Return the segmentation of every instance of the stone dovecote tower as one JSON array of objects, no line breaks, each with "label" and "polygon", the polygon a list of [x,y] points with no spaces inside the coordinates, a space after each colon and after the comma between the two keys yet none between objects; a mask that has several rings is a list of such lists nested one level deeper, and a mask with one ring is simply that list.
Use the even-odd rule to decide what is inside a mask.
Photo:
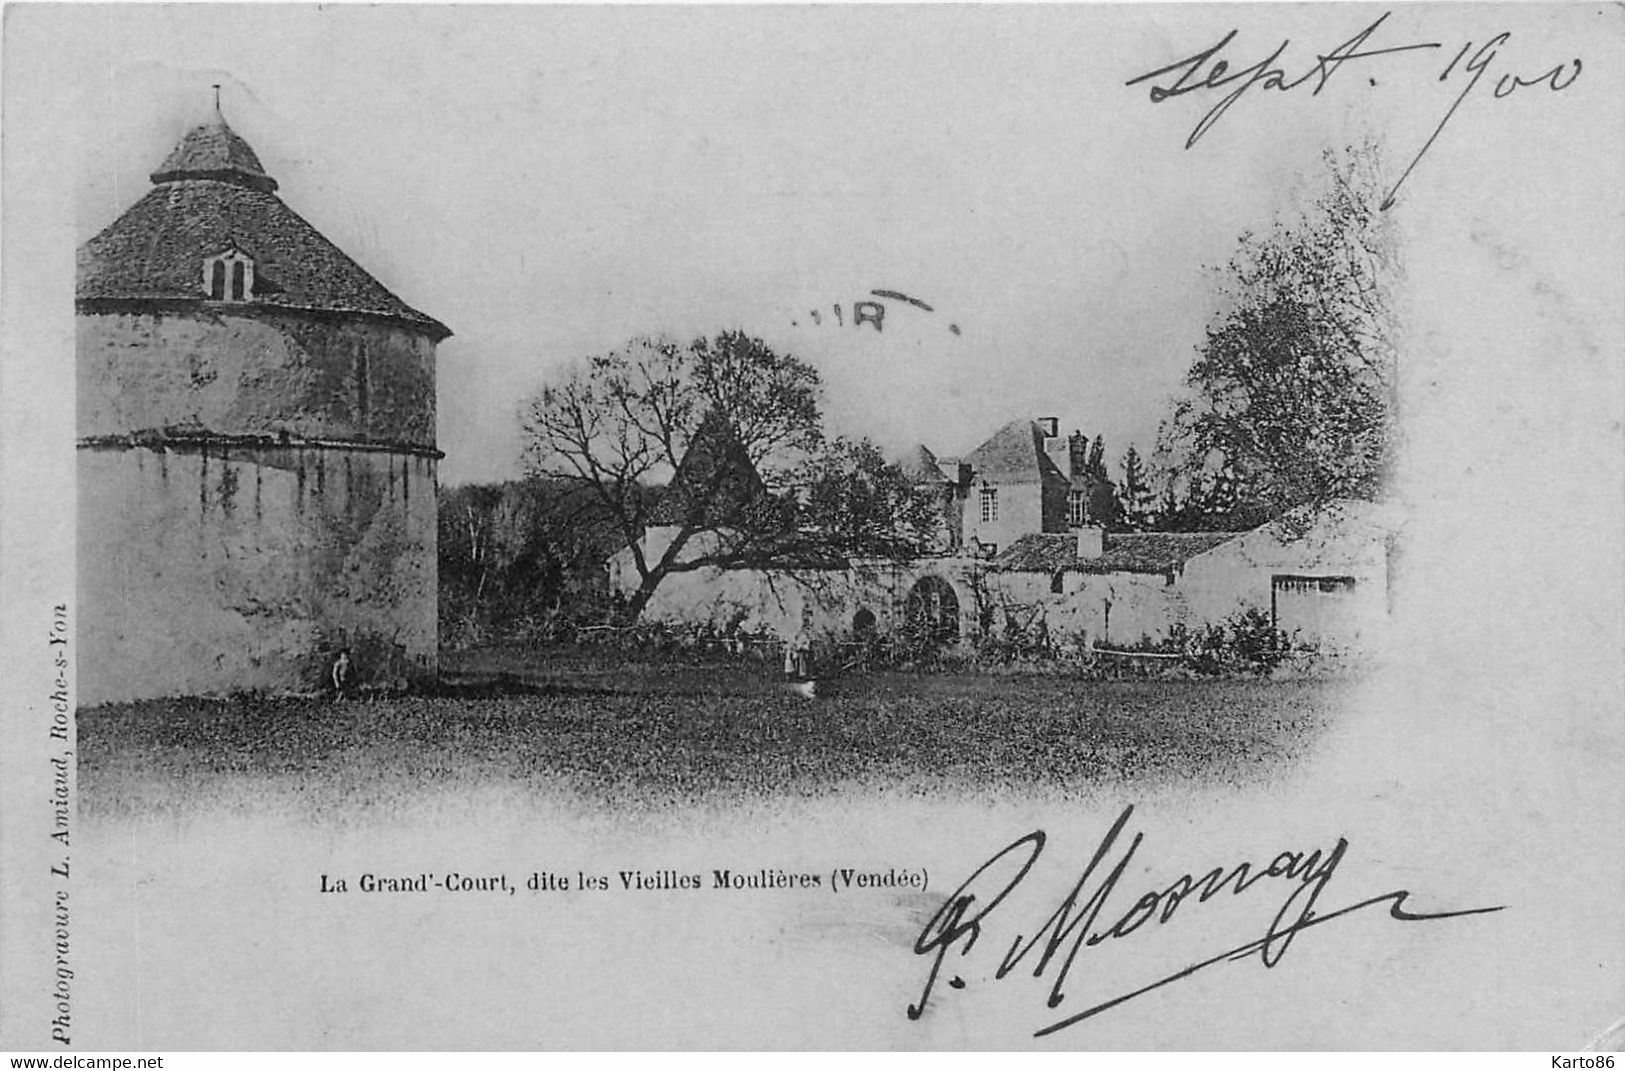
[{"label": "stone dovecote tower", "polygon": [[77,253],[77,334],[79,693],[83,705],[175,695],[316,690],[340,648],[350,650],[357,682],[394,682],[435,672],[437,644],[435,349],[450,329],[405,304],[283,203],[253,150],[227,124],[216,108],[214,119],[188,133],[152,176],[153,188]]}]

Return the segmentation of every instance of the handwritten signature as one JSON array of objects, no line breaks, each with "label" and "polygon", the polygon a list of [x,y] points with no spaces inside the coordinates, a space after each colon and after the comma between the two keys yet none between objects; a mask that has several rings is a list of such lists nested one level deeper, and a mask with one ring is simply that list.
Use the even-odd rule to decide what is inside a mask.
[{"label": "handwritten signature", "polygon": [[[1270,878],[1286,881],[1290,891],[1261,937],[1227,949],[1134,990],[1094,1004],[1036,1030],[1035,1037],[1052,1034],[1212,966],[1257,955],[1267,969],[1277,965],[1299,933],[1374,906],[1387,904],[1389,917],[1402,922],[1432,921],[1501,911],[1501,906],[1426,913],[1406,910],[1409,890],[1396,890],[1326,912],[1314,909],[1349,847],[1342,837],[1329,851],[1281,851],[1264,867],[1245,862],[1208,871],[1199,877],[1187,873],[1165,887],[1144,893],[1108,925],[1097,927],[1110,898],[1145,837],[1138,832],[1102,878],[1095,877],[1104,870],[1134,811],[1132,804],[1122,810],[1067,896],[1031,937],[1015,936],[993,975],[995,980],[1003,979],[1037,952],[1031,976],[1041,978],[1056,965],[1046,1006],[1055,1010],[1066,998],[1065,983],[1081,952],[1108,941],[1127,938],[1151,923],[1166,925],[1187,900],[1202,904],[1227,890],[1240,897]],[[920,1019],[951,951],[966,957],[990,926],[989,918],[1024,880],[1045,848],[1046,834],[1037,829],[1015,840],[978,867],[927,923],[914,945],[915,954],[933,957],[919,1002],[906,1007],[909,1019]],[[966,989],[965,979],[956,974],[947,981],[953,989]]]},{"label": "handwritten signature", "polygon": [[[1364,47],[1391,15],[1386,11],[1367,27],[1327,53],[1316,55],[1314,64],[1296,77],[1290,76],[1280,62],[1291,42],[1286,39],[1261,61],[1232,72],[1230,60],[1220,57],[1239,34],[1236,29],[1226,33],[1217,43],[1186,58],[1128,80],[1128,87],[1152,80],[1148,98],[1154,105],[1193,93],[1226,91],[1198,122],[1184,144],[1189,150],[1255,85],[1261,90],[1291,91],[1313,81],[1311,96],[1318,96],[1344,64],[1394,54],[1445,49],[1445,43],[1436,41],[1377,48]],[[1439,83],[1450,81],[1460,68],[1467,81],[1447,112],[1383,200],[1382,209],[1391,207],[1400,188],[1495,61],[1500,48],[1511,40],[1511,32],[1500,32],[1475,48],[1472,40],[1464,43],[1438,76]],[[1576,57],[1533,77],[1504,72],[1495,83],[1493,97],[1502,99],[1519,90],[1544,84],[1552,93],[1566,91],[1582,73],[1582,60]]]}]

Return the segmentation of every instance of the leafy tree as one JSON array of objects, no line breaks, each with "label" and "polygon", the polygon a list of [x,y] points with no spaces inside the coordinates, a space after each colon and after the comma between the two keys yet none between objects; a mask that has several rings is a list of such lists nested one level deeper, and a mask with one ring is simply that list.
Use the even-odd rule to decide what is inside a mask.
[{"label": "leafy tree", "polygon": [[1121,463],[1123,477],[1117,488],[1118,514],[1124,527],[1131,531],[1142,531],[1151,523],[1155,505],[1155,496],[1150,484],[1150,474],[1132,442],[1126,450]]},{"label": "leafy tree", "polygon": [[1090,448],[1085,468],[1086,473],[1095,476],[1099,479],[1109,481],[1109,475],[1106,469],[1104,458],[1105,450],[1103,435],[1097,434]]},{"label": "leafy tree", "polygon": [[602,564],[619,547],[614,529],[591,499],[565,485],[535,479],[441,489],[439,504],[439,598],[442,640],[453,645],[500,639],[521,640],[545,638],[573,619],[591,616],[605,601]]},{"label": "leafy tree", "polygon": [[1149,495],[1152,504],[1142,523],[1142,530],[1158,532],[1237,531],[1252,529],[1272,519],[1258,502],[1243,497],[1237,477],[1226,463],[1213,468],[1193,471],[1181,471],[1164,468],[1154,471],[1151,482],[1162,489]]},{"label": "leafy tree", "polygon": [[1399,269],[1391,220],[1378,209],[1382,194],[1374,145],[1325,153],[1324,184],[1301,212],[1279,219],[1267,234],[1244,233],[1230,264],[1217,272],[1222,311],[1210,325],[1186,380],[1190,392],[1162,427],[1162,446],[1193,489],[1232,496],[1235,503],[1221,510],[1233,519],[1274,517],[1295,506],[1345,497],[1372,498],[1380,492],[1392,458],[1397,353],[1391,303]]},{"label": "leafy tree", "polygon": [[887,461],[878,446],[866,439],[855,441],[842,438],[829,442],[809,461],[802,473],[803,500],[797,518],[801,527],[844,555],[906,561],[945,538],[945,500],[939,491],[912,478],[898,465]]}]

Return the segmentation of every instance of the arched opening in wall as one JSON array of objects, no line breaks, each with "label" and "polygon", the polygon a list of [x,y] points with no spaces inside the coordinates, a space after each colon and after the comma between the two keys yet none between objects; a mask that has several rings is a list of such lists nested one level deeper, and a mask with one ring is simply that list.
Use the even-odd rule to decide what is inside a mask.
[{"label": "arched opening in wall", "polygon": [[854,637],[860,640],[868,640],[873,638],[877,631],[877,621],[876,616],[867,606],[858,609],[854,615],[852,623],[852,630]]},{"label": "arched opening in wall", "polygon": [[203,286],[210,300],[239,303],[251,300],[254,283],[254,269],[252,259],[234,248],[229,248],[224,252],[205,259],[203,263]]},{"label": "arched opening in wall", "polygon": [[925,634],[938,641],[956,640],[960,634],[960,614],[957,596],[951,584],[940,576],[928,575],[917,581],[910,591],[905,604],[905,618],[912,631]]},{"label": "arched opening in wall", "polygon": [[1065,585],[1065,569],[1055,571],[1051,579],[1050,590],[1052,594],[1063,594]]}]

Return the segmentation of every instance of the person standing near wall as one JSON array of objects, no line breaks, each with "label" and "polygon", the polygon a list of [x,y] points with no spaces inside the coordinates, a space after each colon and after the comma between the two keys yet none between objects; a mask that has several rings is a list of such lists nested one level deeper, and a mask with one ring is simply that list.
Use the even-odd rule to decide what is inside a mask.
[{"label": "person standing near wall", "polygon": [[349,649],[341,649],[331,668],[330,676],[335,698],[341,699],[346,697],[352,672],[352,663],[350,658]]},{"label": "person standing near wall", "polygon": [[816,685],[811,678],[811,612],[804,610],[799,628],[786,644],[784,666],[786,679],[795,690],[809,698],[813,697]]}]

